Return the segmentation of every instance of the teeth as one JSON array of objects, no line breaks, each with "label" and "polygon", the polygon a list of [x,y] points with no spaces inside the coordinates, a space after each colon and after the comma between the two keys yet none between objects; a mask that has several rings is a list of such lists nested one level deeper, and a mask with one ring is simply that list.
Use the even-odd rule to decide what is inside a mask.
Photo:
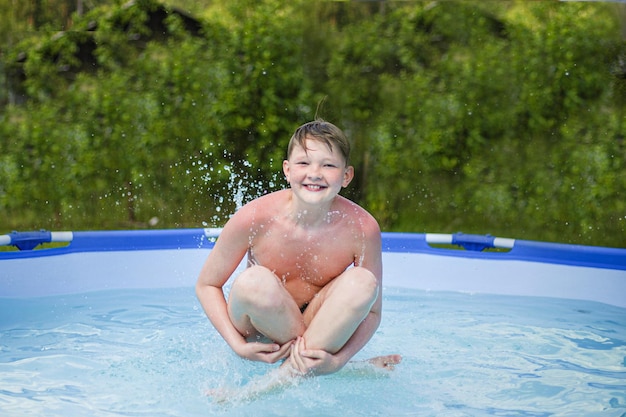
[{"label": "teeth", "polygon": [[321,186],[317,185],[307,185],[306,187],[312,190],[318,190],[322,188]]}]

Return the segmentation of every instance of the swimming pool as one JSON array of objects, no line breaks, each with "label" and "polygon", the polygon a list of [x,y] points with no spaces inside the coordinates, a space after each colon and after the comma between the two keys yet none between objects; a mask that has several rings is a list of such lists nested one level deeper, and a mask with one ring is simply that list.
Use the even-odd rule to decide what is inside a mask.
[{"label": "swimming pool", "polygon": [[[0,260],[0,415],[103,415],[190,416],[201,415],[418,415],[455,416],[500,415],[625,416],[626,408],[626,250],[533,242],[464,235],[384,234],[385,298],[383,321],[378,332],[357,358],[399,352],[406,360],[394,372],[376,372],[354,363],[335,375],[305,381],[257,398],[244,390],[270,370],[267,365],[246,362],[236,358],[206,320],[192,291],[197,274],[219,231],[213,228],[151,231],[89,232],[22,235],[25,248],[41,240],[70,241],[68,246],[53,249],[1,252]],[[213,403],[203,392],[216,386],[234,390],[228,404]],[[477,250],[453,250],[432,245],[458,243]],[[503,252],[477,251],[491,246],[501,247]],[[4,243],[19,236],[0,237]]]}]

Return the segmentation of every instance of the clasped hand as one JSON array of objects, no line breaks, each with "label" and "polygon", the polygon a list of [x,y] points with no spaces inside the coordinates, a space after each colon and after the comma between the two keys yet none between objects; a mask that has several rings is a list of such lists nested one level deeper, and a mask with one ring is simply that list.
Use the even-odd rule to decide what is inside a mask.
[{"label": "clasped hand", "polygon": [[333,373],[340,369],[343,365],[336,356],[329,353],[323,350],[317,349],[306,349],[304,338],[299,337],[294,341],[289,358],[290,363],[294,370],[306,375],[323,375]]},{"label": "clasped hand", "polygon": [[305,345],[305,340],[299,336],[296,340],[288,342],[282,345],[273,343],[249,342],[243,344],[237,350],[238,355],[243,358],[253,361],[258,361],[268,363],[275,363],[281,360],[285,359],[295,371],[304,375],[323,375],[333,373],[340,369],[343,365],[337,357],[323,350],[317,349],[307,349]]},{"label": "clasped hand", "polygon": [[281,345],[274,343],[248,342],[244,343],[236,349],[236,353],[241,357],[252,361],[256,361],[268,363],[275,363],[290,356],[291,348],[294,342],[291,341]]}]

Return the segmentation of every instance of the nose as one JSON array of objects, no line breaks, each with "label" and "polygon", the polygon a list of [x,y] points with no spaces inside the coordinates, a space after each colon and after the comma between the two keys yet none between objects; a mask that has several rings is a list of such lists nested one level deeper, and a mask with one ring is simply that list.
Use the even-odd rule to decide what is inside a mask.
[{"label": "nose", "polygon": [[308,168],[307,176],[311,179],[315,179],[317,180],[321,179],[321,172],[319,164],[310,164]]}]

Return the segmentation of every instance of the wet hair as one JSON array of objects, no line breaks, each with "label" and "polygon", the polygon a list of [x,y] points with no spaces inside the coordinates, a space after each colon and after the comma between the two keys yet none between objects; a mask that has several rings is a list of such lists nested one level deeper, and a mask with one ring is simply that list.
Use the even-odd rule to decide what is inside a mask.
[{"label": "wet hair", "polygon": [[306,140],[310,139],[324,143],[332,152],[337,147],[345,162],[346,166],[349,166],[350,152],[350,143],[343,131],[331,123],[317,118],[316,120],[306,123],[296,129],[289,142],[287,150],[287,158],[289,158],[295,146],[299,146],[306,150]]}]

